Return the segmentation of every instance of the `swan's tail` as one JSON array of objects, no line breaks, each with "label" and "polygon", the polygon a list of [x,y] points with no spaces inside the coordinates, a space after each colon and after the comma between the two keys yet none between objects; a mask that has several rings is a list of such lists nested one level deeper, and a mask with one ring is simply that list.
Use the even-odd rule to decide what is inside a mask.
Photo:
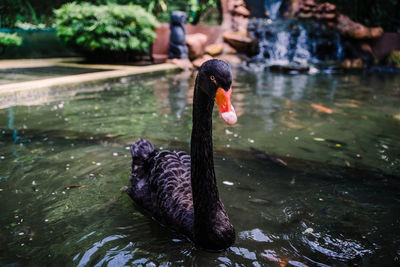
[{"label": "swan's tail", "polygon": [[152,160],[156,152],[153,145],[148,141],[142,140],[144,139],[140,139],[131,145],[132,164],[130,180],[132,186],[127,188],[126,192],[136,201],[139,205],[146,206],[146,201],[148,202],[150,196],[148,189],[148,177],[152,167]]},{"label": "swan's tail", "polygon": [[146,161],[154,151],[154,147],[151,142],[144,140],[140,138],[136,142],[132,144],[131,148],[131,152],[133,163],[136,163],[140,164]]},{"label": "swan's tail", "polygon": [[133,189],[137,184],[141,179],[146,179],[149,172],[150,159],[151,159],[155,152],[154,147],[150,142],[142,139],[138,139],[135,143],[132,144],[131,148],[132,162],[131,175],[130,179]]}]

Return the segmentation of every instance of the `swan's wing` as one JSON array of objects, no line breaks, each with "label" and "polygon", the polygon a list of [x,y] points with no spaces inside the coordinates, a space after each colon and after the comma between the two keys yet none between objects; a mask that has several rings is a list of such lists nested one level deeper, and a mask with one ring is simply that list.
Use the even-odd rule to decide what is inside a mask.
[{"label": "swan's wing", "polygon": [[134,201],[152,214],[157,220],[178,230],[191,237],[193,230],[193,206],[190,175],[190,157],[186,152],[180,151],[157,151],[151,143],[142,139],[140,139],[131,146],[132,161],[132,165],[130,181],[132,185],[127,191]]},{"label": "swan's wing", "polygon": [[191,185],[190,176],[190,156],[186,153],[182,151],[168,151],[164,150],[157,153],[154,157],[154,163],[153,168],[149,177],[150,189],[152,196],[153,207],[157,219],[168,225],[170,225],[180,231],[190,236],[193,230],[193,206]]}]

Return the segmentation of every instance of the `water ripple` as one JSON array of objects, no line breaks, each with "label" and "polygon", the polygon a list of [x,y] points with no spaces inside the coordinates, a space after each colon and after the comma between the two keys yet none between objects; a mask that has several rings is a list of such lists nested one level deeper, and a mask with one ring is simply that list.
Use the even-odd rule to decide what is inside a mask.
[{"label": "water ripple", "polygon": [[90,261],[93,254],[95,253],[102,247],[107,243],[115,240],[124,238],[127,236],[121,235],[111,235],[113,236],[109,236],[98,242],[94,243],[92,247],[90,248],[85,252],[77,266],[79,267],[86,266]]}]

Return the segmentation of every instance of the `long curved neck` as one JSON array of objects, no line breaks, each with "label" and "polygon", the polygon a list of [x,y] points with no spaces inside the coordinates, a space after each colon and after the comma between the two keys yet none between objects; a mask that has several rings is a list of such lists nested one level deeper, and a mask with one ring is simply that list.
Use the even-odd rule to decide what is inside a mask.
[{"label": "long curved neck", "polygon": [[216,181],[214,169],[213,154],[212,129],[212,114],[214,101],[199,88],[198,81],[196,81],[193,104],[193,126],[191,140],[191,178],[194,212],[194,219],[195,223],[194,227],[195,235],[203,230],[208,231],[215,219],[216,213],[223,207],[220,201]]}]

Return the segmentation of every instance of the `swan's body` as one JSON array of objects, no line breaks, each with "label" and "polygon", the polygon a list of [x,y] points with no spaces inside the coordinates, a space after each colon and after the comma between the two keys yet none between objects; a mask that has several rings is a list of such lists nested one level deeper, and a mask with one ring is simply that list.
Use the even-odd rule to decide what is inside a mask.
[{"label": "swan's body", "polygon": [[155,150],[150,142],[140,139],[131,147],[132,159],[131,186],[127,191],[134,201],[153,215],[156,219],[186,235],[199,246],[207,249],[218,250],[226,248],[233,244],[235,239],[235,232],[219,197],[214,170],[212,142],[212,114],[215,98],[223,118],[228,124],[236,123],[236,116],[230,102],[232,75],[229,67],[225,62],[218,60],[210,60],[202,65],[196,80],[193,104],[193,124],[191,144],[191,156],[184,152],[178,151]]}]

